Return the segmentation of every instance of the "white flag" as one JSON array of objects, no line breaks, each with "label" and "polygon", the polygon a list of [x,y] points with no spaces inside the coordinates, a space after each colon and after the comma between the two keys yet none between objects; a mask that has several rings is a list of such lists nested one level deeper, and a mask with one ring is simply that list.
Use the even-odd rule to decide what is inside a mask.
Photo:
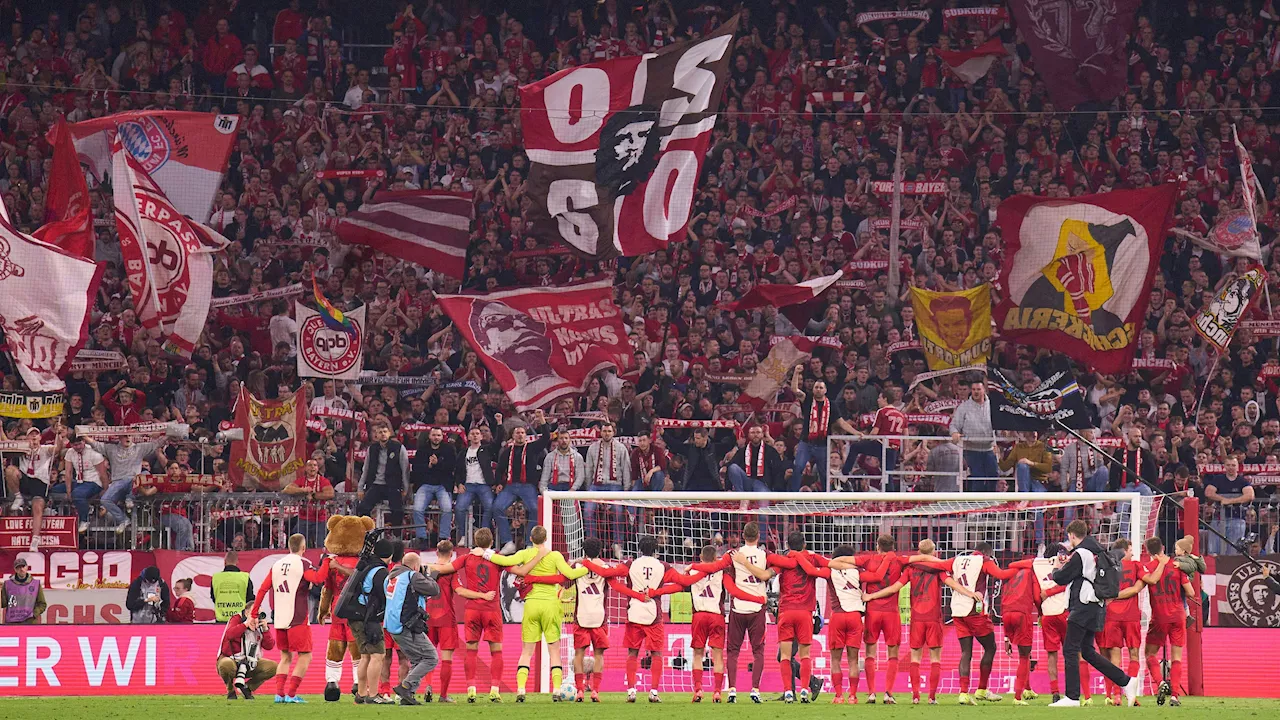
[{"label": "white flag", "polygon": [[345,317],[350,320],[354,328],[354,334],[328,326],[319,312],[299,303],[295,305],[298,329],[297,352],[297,368],[299,377],[321,377],[340,380],[352,380],[357,378],[363,368],[363,346],[366,306],[362,305],[354,311],[345,313]]}]

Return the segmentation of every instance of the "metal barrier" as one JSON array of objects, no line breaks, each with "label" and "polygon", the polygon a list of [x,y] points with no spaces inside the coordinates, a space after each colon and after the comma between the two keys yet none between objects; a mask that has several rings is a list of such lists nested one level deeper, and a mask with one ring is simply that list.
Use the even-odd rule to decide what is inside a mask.
[{"label": "metal barrier", "polygon": [[[1226,506],[1204,498],[1200,502],[1200,517],[1253,556],[1280,554],[1280,496],[1265,498],[1256,498],[1252,503]],[[1205,555],[1239,555],[1236,550],[1209,531],[1200,528],[1200,543]]]},{"label": "metal barrier", "polygon": [[[948,492],[974,490],[993,492],[1014,491],[1012,475],[972,475],[963,448],[954,444],[950,436],[894,435],[830,435],[827,440],[828,490],[860,492],[925,491]],[[876,449],[871,454],[856,445],[873,443]],[[901,450],[895,451],[888,447],[891,441],[899,443]],[[867,465],[859,466],[856,462],[861,455]],[[1005,442],[1005,438],[995,438],[995,442]]]}]

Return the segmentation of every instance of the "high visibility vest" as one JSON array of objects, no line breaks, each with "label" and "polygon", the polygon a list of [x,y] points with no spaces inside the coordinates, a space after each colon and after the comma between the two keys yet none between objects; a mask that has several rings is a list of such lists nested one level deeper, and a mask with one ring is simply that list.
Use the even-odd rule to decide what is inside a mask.
[{"label": "high visibility vest", "polygon": [[218,622],[226,622],[234,615],[242,611],[246,604],[246,597],[250,580],[249,574],[242,571],[224,571],[213,574],[211,584],[215,605],[215,616]]}]

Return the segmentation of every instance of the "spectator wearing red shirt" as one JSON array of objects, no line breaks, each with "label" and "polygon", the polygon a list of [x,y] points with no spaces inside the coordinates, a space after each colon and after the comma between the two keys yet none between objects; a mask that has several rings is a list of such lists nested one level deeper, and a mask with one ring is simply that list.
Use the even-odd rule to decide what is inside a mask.
[{"label": "spectator wearing red shirt", "polygon": [[239,38],[231,34],[228,20],[222,19],[216,23],[216,33],[206,44],[203,57],[203,65],[216,91],[221,91],[228,86],[226,76],[244,56],[243,46]]},{"label": "spectator wearing red shirt", "polygon": [[109,412],[117,425],[129,425],[142,422],[142,413],[147,407],[146,403],[147,397],[142,391],[128,386],[128,380],[120,380],[113,388],[101,396],[101,403]]},{"label": "spectator wearing red shirt", "polygon": [[256,46],[250,45],[244,49],[243,61],[231,68],[226,75],[225,84],[228,88],[235,86],[239,75],[247,75],[253,87],[262,90],[271,90],[274,86],[271,73],[267,68],[258,61],[258,52]]},{"label": "spectator wearing red shirt", "polygon": [[388,75],[401,77],[402,87],[413,88],[417,87],[417,70],[412,45],[402,32],[397,30],[393,36],[392,46],[384,53],[383,63],[387,68]]},{"label": "spectator wearing red shirt", "polygon": [[306,22],[306,18],[300,10],[300,0],[289,0],[288,6],[277,13],[274,23],[272,35],[272,43],[278,45],[290,39],[296,40],[302,35]]},{"label": "spectator wearing red shirt", "polygon": [[279,84],[285,71],[292,70],[296,79],[306,78],[308,66],[306,58],[299,52],[297,40],[290,38],[285,41],[284,51],[275,58],[273,65],[276,83]]},{"label": "spectator wearing red shirt", "polygon": [[327,532],[325,526],[328,516],[323,504],[333,500],[335,493],[332,483],[320,473],[320,462],[313,458],[306,461],[302,475],[283,488],[284,494],[300,501],[296,523],[293,532],[304,535],[312,546],[321,547]]},{"label": "spectator wearing red shirt", "polygon": [[165,619],[170,623],[194,623],[195,605],[190,595],[193,583],[192,579],[184,578],[176,581],[171,588],[175,597]]}]

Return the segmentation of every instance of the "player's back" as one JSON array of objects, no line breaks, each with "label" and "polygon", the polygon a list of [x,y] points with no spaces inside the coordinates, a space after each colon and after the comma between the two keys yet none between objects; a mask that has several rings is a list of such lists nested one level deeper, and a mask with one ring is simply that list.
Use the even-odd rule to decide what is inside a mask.
[{"label": "player's back", "polygon": [[439,594],[427,599],[428,625],[434,627],[441,627],[456,624],[455,612],[453,602],[458,581],[457,572],[448,575],[437,577]]},{"label": "player's back", "polygon": [[288,629],[295,626],[309,624],[309,598],[312,584],[305,577],[306,572],[311,569],[311,563],[303,556],[291,553],[279,559],[273,564],[271,572],[273,613],[273,624],[278,629]]},{"label": "player's back", "polygon": [[1020,570],[1012,577],[1002,583],[1000,593],[1003,613],[1018,612],[1029,616],[1034,615],[1036,606],[1036,587],[1038,580],[1033,569],[1029,568]]},{"label": "player's back", "polygon": [[1057,592],[1051,595],[1049,593],[1060,587],[1053,579],[1053,575],[1056,569],[1054,562],[1046,558],[1040,558],[1033,561],[1033,572],[1039,584],[1042,595],[1040,610],[1042,616],[1055,617],[1067,612],[1069,600],[1069,592]]},{"label": "player's back", "polygon": [[909,584],[910,592],[911,622],[942,622],[942,591],[943,581],[946,576],[945,572],[912,565],[905,570],[902,579]]},{"label": "player's back", "polygon": [[[797,611],[812,612],[816,606],[816,579],[808,573],[797,563],[795,567],[780,568],[779,579],[780,594],[779,603],[780,611]],[[805,551],[801,551],[812,564],[816,565],[817,556]],[[798,554],[793,552],[792,556]]]},{"label": "player's back", "polygon": [[[463,555],[463,565],[459,568],[464,574],[464,579],[461,584],[472,592],[481,593],[493,592],[495,597],[491,600],[468,598],[466,604],[467,609],[488,612],[500,612],[501,567],[478,555]],[[455,561],[455,567],[459,566]]]},{"label": "player's back", "polygon": [[[762,610],[767,596],[765,584],[736,562],[733,566],[733,579],[736,586],[745,593],[760,597],[759,603],[733,598],[731,604],[731,610],[736,613],[749,615]],[[767,553],[761,545],[744,545],[735,552],[748,562],[763,569],[767,564]]]},{"label": "player's back", "polygon": [[[575,621],[579,627],[588,628],[597,628],[603,626],[607,619],[606,602],[607,578],[592,572],[574,580],[576,592]],[[600,564],[606,564],[602,561],[594,560]]]},{"label": "player's back", "polygon": [[856,567],[848,569],[831,569],[830,573],[831,577],[828,583],[828,605],[832,613],[864,612],[867,606],[862,598],[862,585],[860,577],[860,572]]},{"label": "player's back", "polygon": [[[985,596],[987,578],[982,568],[987,558],[981,554],[974,553],[960,556],[953,559],[951,574],[955,581],[966,589]],[[963,617],[984,614],[984,611],[972,597],[959,593],[952,593],[950,603],[952,617]]]},{"label": "player's back", "polygon": [[[639,593],[656,589],[661,585],[666,572],[666,567],[662,562],[651,556],[641,556],[630,563],[628,575],[631,589]],[[628,608],[628,621],[642,625],[649,625],[661,621],[661,615],[656,600],[642,601],[631,597]]]},{"label": "player's back", "polygon": [[[900,579],[903,569],[903,565],[900,558],[893,552],[875,554],[868,558],[865,567],[869,570],[878,571],[884,569],[882,576],[877,580],[871,580],[863,579],[863,589],[869,594],[873,594],[896,583]],[[868,603],[867,610],[873,612],[898,613],[898,598],[893,595],[878,598]]]},{"label": "player's back", "polygon": [[713,613],[719,615],[723,613],[723,571],[716,571],[702,576],[690,586],[693,608],[695,612]]},{"label": "player's back", "polygon": [[[1141,592],[1131,597],[1111,600],[1106,603],[1106,614],[1108,620],[1119,622],[1132,622],[1141,620],[1140,598]],[[1126,559],[1121,562],[1122,575],[1120,588],[1123,590],[1131,587],[1137,583],[1143,574],[1141,563],[1130,559]],[[1182,591],[1179,587],[1179,596]]]},{"label": "player's back", "polygon": [[[1171,621],[1183,619],[1186,614],[1182,584],[1187,581],[1185,574],[1170,561],[1165,567],[1162,576],[1156,584],[1149,587],[1153,618],[1163,621]],[[1154,572],[1159,564],[1153,557],[1144,568],[1147,573]]]}]

